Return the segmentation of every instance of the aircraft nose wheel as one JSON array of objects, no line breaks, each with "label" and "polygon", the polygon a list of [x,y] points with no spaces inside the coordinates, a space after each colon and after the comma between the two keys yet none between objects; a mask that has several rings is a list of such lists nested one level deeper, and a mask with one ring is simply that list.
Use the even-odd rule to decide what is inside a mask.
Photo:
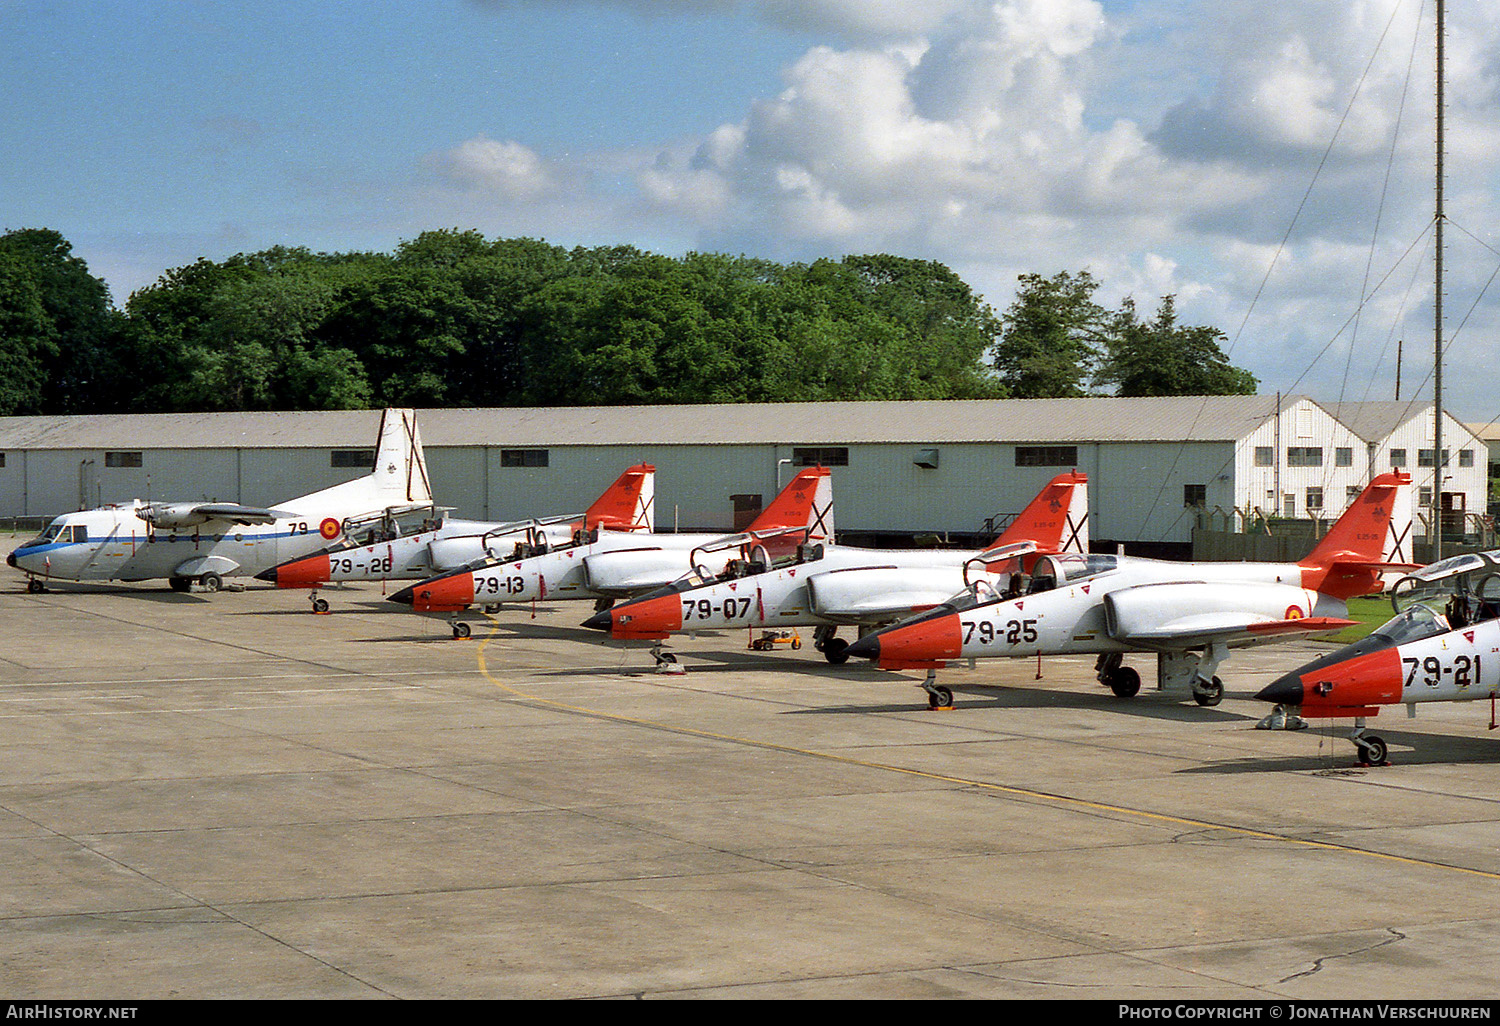
[{"label": "aircraft nose wheel", "polygon": [[455,639],[467,639],[471,637],[472,629],[470,624],[464,621],[457,621],[452,624],[452,634]]},{"label": "aircraft nose wheel", "polygon": [[330,608],[328,601],[320,596],[313,596],[311,600],[312,611],[317,614],[325,614],[329,612]]},{"label": "aircraft nose wheel", "polygon": [[936,670],[929,670],[926,678],[920,685],[927,694],[929,710],[938,711],[952,710],[954,706],[953,691],[947,686],[936,683]]},{"label": "aircraft nose wheel", "polygon": [[1357,749],[1360,763],[1364,765],[1377,767],[1389,765],[1388,756],[1388,746],[1382,738],[1371,734],[1357,734],[1351,738]]}]

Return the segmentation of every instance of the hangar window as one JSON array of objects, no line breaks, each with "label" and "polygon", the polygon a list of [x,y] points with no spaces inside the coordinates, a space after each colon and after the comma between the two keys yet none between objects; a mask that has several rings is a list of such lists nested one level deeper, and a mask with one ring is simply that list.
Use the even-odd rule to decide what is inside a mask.
[{"label": "hangar window", "polygon": [[[1459,467],[1474,467],[1474,450],[1466,448],[1459,450]],[[3,466],[3,454],[0,454],[0,466]]]},{"label": "hangar window", "polygon": [[793,447],[792,452],[792,464],[797,467],[818,467],[849,466],[849,447]]},{"label": "hangar window", "polygon": [[1076,446],[1017,446],[1015,453],[1015,465],[1019,467],[1074,467],[1078,463]]},{"label": "hangar window", "polygon": [[373,470],[375,461],[375,452],[372,448],[364,450],[333,450],[330,455],[330,464],[332,468],[354,468],[368,470]]},{"label": "hangar window", "polygon": [[1407,453],[1405,448],[1394,448],[1390,450],[1390,465],[1394,468],[1407,466]]},{"label": "hangar window", "polygon": [[[1434,449],[1418,449],[1418,467],[1434,467]],[[1450,451],[1444,448],[1442,456],[1442,463],[1445,467],[1449,465],[1450,461]]]},{"label": "hangar window", "polygon": [[549,467],[549,449],[502,449],[500,465],[506,467],[544,468]]},{"label": "hangar window", "polygon": [[1254,453],[1254,465],[1261,467],[1269,467],[1274,465],[1275,448],[1271,446],[1256,446]]},{"label": "hangar window", "polygon": [[127,451],[106,451],[105,456],[105,466],[113,468],[139,468],[143,466],[142,453],[138,451],[131,452]]},{"label": "hangar window", "polygon": [[1305,504],[1305,508],[1309,513],[1313,513],[1323,510],[1323,489],[1320,487],[1310,487],[1306,489]]},{"label": "hangar window", "polygon": [[1184,489],[1184,507],[1206,507],[1206,484],[1185,484]]},{"label": "hangar window", "polygon": [[0,452],[0,468],[5,467],[5,453]]},{"label": "hangar window", "polygon": [[1351,467],[1353,463],[1351,447],[1335,447],[1335,467]]},{"label": "hangar window", "polygon": [[1321,447],[1289,447],[1287,451],[1287,466],[1292,467],[1321,467],[1323,463],[1323,451]]}]

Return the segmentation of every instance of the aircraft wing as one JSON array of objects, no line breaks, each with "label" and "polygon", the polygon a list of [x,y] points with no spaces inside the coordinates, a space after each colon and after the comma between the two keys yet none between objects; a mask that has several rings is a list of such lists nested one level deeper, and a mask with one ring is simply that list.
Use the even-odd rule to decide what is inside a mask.
[{"label": "aircraft wing", "polygon": [[955,568],[904,568],[893,566],[875,566],[839,570],[811,575],[807,580],[809,608],[816,615],[838,623],[857,624],[882,624],[907,617],[937,606],[953,597],[957,586],[961,588],[960,571]]},{"label": "aircraft wing", "polygon": [[230,503],[151,503],[136,509],[136,516],[158,528],[170,529],[196,526],[211,522],[221,522],[240,525],[267,524],[292,514],[282,511]]},{"label": "aircraft wing", "polygon": [[1292,636],[1311,636],[1329,633],[1355,625],[1356,621],[1332,617],[1304,617],[1285,619],[1262,618],[1243,613],[1206,613],[1183,617],[1148,628],[1115,635],[1118,640],[1147,649],[1178,648],[1219,643],[1231,646],[1243,646],[1269,642]]}]

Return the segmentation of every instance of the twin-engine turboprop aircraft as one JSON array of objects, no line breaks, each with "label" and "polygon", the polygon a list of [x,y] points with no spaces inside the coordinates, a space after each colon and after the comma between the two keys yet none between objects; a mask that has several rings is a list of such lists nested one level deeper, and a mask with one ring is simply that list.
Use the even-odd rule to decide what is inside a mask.
[{"label": "twin-engine turboprop aircraft", "polygon": [[766,560],[754,561],[760,572],[701,583],[691,579],[597,613],[584,626],[610,632],[613,638],[662,640],[673,634],[733,628],[770,629],[813,625],[815,645],[831,664],[846,661],[848,642],[835,636],[840,626],[868,627],[891,622],[937,605],[965,586],[970,571],[998,574],[1036,559],[1031,553],[1087,552],[1087,476],[1072,472],[1055,477],[984,552],[949,550],[877,550],[835,545],[798,548],[795,559],[778,565]]},{"label": "twin-engine turboprop aircraft", "polygon": [[[623,532],[651,532],[654,528],[654,465],[642,464],[628,468],[584,513],[505,523],[444,519],[439,525],[421,524],[415,533],[404,532],[398,519],[386,516],[364,529],[346,529],[345,543],[274,566],[255,575],[282,588],[318,588],[329,582],[393,580],[419,580],[495,557],[517,559],[580,543],[586,534],[600,528]],[[314,594],[312,601],[315,612],[327,612],[328,602]]]},{"label": "twin-engine turboprop aircraft", "polygon": [[1398,615],[1362,639],[1286,674],[1254,696],[1278,706],[1259,726],[1265,730],[1306,726],[1302,718],[1354,718],[1355,724],[1350,736],[1364,765],[1387,765],[1388,746],[1384,739],[1366,731],[1366,717],[1376,716],[1382,706],[1405,704],[1413,718],[1420,703],[1494,699],[1500,688],[1500,551],[1462,555],[1428,566],[1397,582],[1390,595]]},{"label": "twin-engine turboprop aircraft", "polygon": [[30,591],[43,591],[45,579],[133,582],[166,578],[174,590],[187,591],[195,581],[206,591],[218,591],[225,577],[253,575],[286,559],[319,549],[343,536],[350,521],[431,507],[432,500],[414,410],[386,409],[381,416],[373,473],[266,509],[218,502],[150,503],[135,502],[66,514],[55,519],[41,535],[13,550],[6,562],[31,575]]},{"label": "twin-engine turboprop aircraft", "polygon": [[1134,696],[1140,688],[1139,673],[1121,662],[1127,652],[1156,653],[1159,688],[1189,684],[1199,705],[1217,705],[1224,691],[1216,672],[1230,648],[1271,642],[1284,637],[1324,634],[1348,626],[1346,599],[1380,590],[1382,572],[1416,567],[1401,557],[1411,527],[1410,478],[1401,472],[1376,477],[1310,554],[1296,564],[1173,562],[1101,554],[1045,556],[1037,560],[1020,596],[1000,596],[982,580],[941,607],[862,638],[846,650],[849,657],[870,658],[886,669],[927,669],[925,688],[931,708],[952,708],[952,690],[935,682],[936,670],[952,660],[1097,652],[1097,678],[1121,697]]},{"label": "twin-engine turboprop aircraft", "polygon": [[[391,601],[407,604],[420,613],[458,613],[476,604],[554,600],[592,599],[602,603],[664,586],[692,570],[695,550],[741,536],[704,534],[661,534],[601,529],[592,533],[580,544],[524,558],[498,561],[480,568],[456,570],[412,585],[390,596]],[[820,467],[802,469],[747,529],[773,547],[832,541],[834,528],[830,470]],[[454,637],[469,637],[472,628],[466,621],[454,619]]]}]

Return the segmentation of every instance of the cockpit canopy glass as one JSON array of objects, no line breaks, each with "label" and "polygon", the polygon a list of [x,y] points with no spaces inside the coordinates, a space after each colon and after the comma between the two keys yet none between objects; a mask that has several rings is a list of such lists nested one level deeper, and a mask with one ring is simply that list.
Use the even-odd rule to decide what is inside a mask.
[{"label": "cockpit canopy glass", "polygon": [[1399,612],[1417,603],[1438,609],[1455,596],[1475,600],[1500,601],[1500,552],[1462,554],[1423,568],[1397,581],[1390,591],[1393,608]]},{"label": "cockpit canopy glass", "polygon": [[1091,578],[1118,569],[1118,556],[1104,554],[1091,554],[1064,553],[1039,557],[1032,571],[1033,578],[1052,577],[1058,586]]},{"label": "cockpit canopy glass", "polygon": [[1371,632],[1372,636],[1380,637],[1394,645],[1420,640],[1451,630],[1448,618],[1443,614],[1422,603],[1416,603],[1408,606],[1399,614]]}]

